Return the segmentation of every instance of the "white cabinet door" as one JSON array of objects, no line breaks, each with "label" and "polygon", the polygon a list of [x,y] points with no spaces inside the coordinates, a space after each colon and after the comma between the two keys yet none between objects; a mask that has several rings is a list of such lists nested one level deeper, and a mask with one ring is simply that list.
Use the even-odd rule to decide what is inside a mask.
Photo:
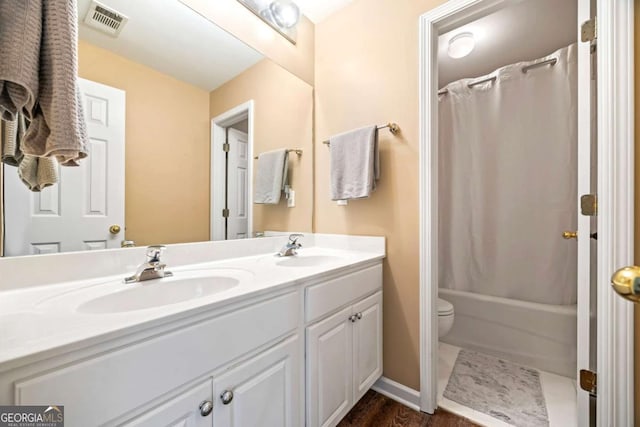
[{"label": "white cabinet door", "polygon": [[300,369],[301,364],[299,339],[296,335],[251,359],[227,371],[214,379],[214,425],[224,427],[299,427],[301,419],[301,411],[304,403],[301,398]]},{"label": "white cabinet door", "polygon": [[352,343],[353,325],[349,318],[351,314],[351,306],[307,328],[306,374],[307,378],[307,427],[334,426],[342,419],[351,408],[353,391],[352,374]]},{"label": "white cabinet door", "polygon": [[353,340],[353,363],[354,403],[360,399],[382,374],[382,292],[377,293],[355,304],[352,311],[358,320],[354,323]]},{"label": "white cabinet door", "polygon": [[212,402],[212,382],[210,379],[197,386],[160,405],[146,413],[125,424],[126,426],[147,427],[213,427],[213,418],[211,414],[203,415],[199,406],[204,402]]}]

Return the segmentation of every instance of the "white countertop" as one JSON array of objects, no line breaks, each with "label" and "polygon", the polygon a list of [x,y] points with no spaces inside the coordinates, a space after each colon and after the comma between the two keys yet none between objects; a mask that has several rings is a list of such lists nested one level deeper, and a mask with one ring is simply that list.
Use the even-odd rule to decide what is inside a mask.
[{"label": "white countertop", "polygon": [[[179,277],[181,272],[197,270],[211,270],[230,271],[242,278],[239,285],[222,292],[181,302],[145,309],[113,313],[84,313],[76,310],[78,305],[102,295],[127,289],[132,286],[153,286],[153,281],[131,284],[122,283],[123,277],[132,271],[124,271],[114,275],[55,282],[56,275],[52,274],[52,281],[46,284],[10,288],[0,292],[0,371],[3,365],[25,357],[56,350],[85,341],[122,335],[147,327],[213,309],[292,285],[354,266],[384,258],[384,238],[319,235],[310,235],[311,246],[299,250],[300,257],[315,256],[331,256],[328,262],[313,266],[281,266],[276,263],[283,259],[275,256],[273,251],[241,257],[237,256],[238,251],[256,252],[255,244],[260,244],[264,248],[265,240],[274,239],[278,243],[284,238],[250,239],[242,243],[234,242],[234,249],[228,251],[230,257],[207,262],[170,264],[167,260],[167,269],[173,272],[175,277]],[[67,254],[57,259],[64,263],[74,260],[80,254]],[[194,244],[198,251],[208,249],[204,244]],[[4,268],[11,267],[9,262],[0,265],[0,278]],[[106,257],[113,257],[114,251],[103,251]],[[201,262],[207,255],[192,257]],[[216,242],[216,247],[224,247],[224,242]],[[37,260],[29,260],[33,265],[38,265]],[[171,254],[172,246],[168,246],[167,254]],[[187,245],[175,245],[184,250]],[[247,250],[253,245],[253,250]]]}]

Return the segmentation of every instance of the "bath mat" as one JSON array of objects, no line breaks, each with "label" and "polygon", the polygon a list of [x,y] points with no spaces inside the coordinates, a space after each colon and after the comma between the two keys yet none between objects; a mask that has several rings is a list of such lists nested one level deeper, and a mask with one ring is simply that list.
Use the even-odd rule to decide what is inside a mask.
[{"label": "bath mat", "polygon": [[467,407],[486,414],[512,425],[519,427],[529,427],[548,426],[549,422],[538,370],[528,368],[488,355],[463,349],[459,353],[450,378],[444,392],[444,397]]}]

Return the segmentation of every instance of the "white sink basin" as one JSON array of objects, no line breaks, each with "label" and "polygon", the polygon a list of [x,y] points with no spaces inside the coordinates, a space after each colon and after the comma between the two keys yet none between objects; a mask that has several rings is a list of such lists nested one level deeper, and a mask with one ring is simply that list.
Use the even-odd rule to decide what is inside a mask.
[{"label": "white sink basin", "polygon": [[280,266],[291,267],[309,267],[318,266],[338,261],[341,257],[326,255],[297,255],[295,256],[287,257],[275,263]]},{"label": "white sink basin", "polygon": [[174,271],[174,276],[160,279],[154,279],[132,284],[125,284],[119,279],[87,286],[47,298],[39,302],[36,306],[64,311],[69,310],[80,313],[95,314],[123,313],[166,306],[208,297],[227,291],[251,280],[253,275],[248,271],[232,269],[203,269],[201,270],[190,270]]},{"label": "white sink basin", "polygon": [[108,313],[132,311],[174,304],[223,292],[239,285],[240,281],[235,278],[223,276],[212,275],[201,277],[188,277],[182,278],[178,276],[142,282],[133,284],[131,288],[101,296],[86,302],[77,307],[77,312],[92,313]]}]

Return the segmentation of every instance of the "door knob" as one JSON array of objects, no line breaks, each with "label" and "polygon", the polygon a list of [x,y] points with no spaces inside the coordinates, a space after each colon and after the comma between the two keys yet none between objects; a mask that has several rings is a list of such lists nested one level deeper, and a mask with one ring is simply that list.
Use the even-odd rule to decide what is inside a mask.
[{"label": "door knob", "polygon": [[118,225],[112,225],[109,229],[109,231],[110,233],[115,235],[119,233],[120,233],[121,229],[122,228]]},{"label": "door knob", "polygon": [[576,230],[575,232],[569,231],[565,231],[561,234],[563,238],[568,240],[571,239],[577,239],[578,234]]},{"label": "door knob", "polygon": [[611,284],[615,292],[624,298],[635,303],[640,302],[640,267],[636,266],[631,266],[629,267],[625,267],[618,270],[612,275]]}]

